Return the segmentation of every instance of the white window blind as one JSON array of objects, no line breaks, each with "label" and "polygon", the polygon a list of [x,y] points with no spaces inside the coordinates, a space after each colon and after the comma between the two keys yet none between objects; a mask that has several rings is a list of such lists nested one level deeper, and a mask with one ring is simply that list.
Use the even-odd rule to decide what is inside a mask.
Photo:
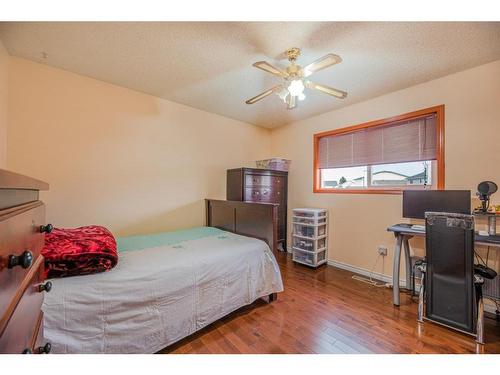
[{"label": "white window blind", "polygon": [[318,144],[318,165],[319,169],[359,166],[416,161],[435,160],[437,156],[437,132],[436,115],[432,114],[412,119],[354,131],[346,133],[321,137]]}]

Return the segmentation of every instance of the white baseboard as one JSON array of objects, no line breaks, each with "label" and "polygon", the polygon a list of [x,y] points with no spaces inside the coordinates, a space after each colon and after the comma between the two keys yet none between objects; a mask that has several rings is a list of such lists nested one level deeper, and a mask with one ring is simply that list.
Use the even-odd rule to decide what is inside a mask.
[{"label": "white baseboard", "polygon": [[[355,266],[345,263],[333,260],[327,260],[327,264],[331,266],[352,272],[366,277],[370,277],[370,273],[372,278],[379,281],[392,285],[392,276],[378,272],[371,272],[367,269]],[[490,313],[495,314],[496,308],[495,304],[488,300],[485,300],[484,307],[485,311]],[[406,280],[400,278],[400,286],[406,289]],[[416,291],[418,292],[421,286],[417,284],[415,287]],[[286,252],[291,253],[292,252],[292,248],[288,247]]]},{"label": "white baseboard", "polygon": [[[327,264],[331,266],[346,270],[355,273],[359,274],[366,277],[370,277],[370,270],[359,267],[353,266],[349,264],[333,260],[327,260]],[[392,284],[392,276],[384,274],[377,272],[372,272],[371,274],[373,279],[387,283]],[[400,286],[406,287],[406,280],[400,280]],[[292,254],[292,248],[287,246],[287,252]]]},{"label": "white baseboard", "polygon": [[[344,263],[328,259],[327,264],[331,266],[346,270],[368,277],[370,276],[370,271],[366,269],[354,266]],[[392,278],[391,276],[376,272],[372,272],[372,278],[381,281],[388,283],[392,285]],[[292,247],[287,247],[287,252],[292,254]],[[401,280],[399,285],[406,285],[405,280]]]},{"label": "white baseboard", "polygon": [[[327,264],[331,266],[352,272],[366,277],[370,277],[370,270],[333,260],[328,260]],[[378,281],[384,282],[392,285],[392,276],[384,274],[377,272],[371,272],[372,278]],[[490,313],[495,314],[496,308],[495,304],[485,299],[484,310]],[[406,287],[406,280],[400,280],[400,287]],[[420,287],[417,283],[416,288],[417,292],[420,288]]]},{"label": "white baseboard", "polygon": [[[392,285],[392,276],[384,274],[377,272],[370,272],[370,270],[337,261],[333,260],[328,260],[326,264],[355,273],[366,277],[370,277],[370,273],[373,279],[387,283]],[[400,287],[406,287],[406,280],[400,279]]]}]

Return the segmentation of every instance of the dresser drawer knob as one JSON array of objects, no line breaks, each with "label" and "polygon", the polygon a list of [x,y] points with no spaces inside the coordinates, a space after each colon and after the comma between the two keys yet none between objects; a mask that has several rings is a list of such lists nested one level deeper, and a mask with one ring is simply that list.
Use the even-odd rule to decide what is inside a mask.
[{"label": "dresser drawer knob", "polygon": [[47,292],[47,293],[51,291],[52,287],[52,283],[49,281],[47,281],[47,282],[43,284],[39,284],[38,290],[40,291],[38,292],[43,292],[43,291]]},{"label": "dresser drawer knob", "polygon": [[51,350],[51,344],[49,342],[42,346],[38,347],[37,352],[40,354],[49,354]]},{"label": "dresser drawer knob", "polygon": [[22,354],[32,354],[32,350],[29,348],[25,348],[22,352]]},{"label": "dresser drawer knob", "polygon": [[41,225],[40,228],[40,232],[43,233],[51,233],[53,229],[54,228],[52,224],[48,224],[46,225]]},{"label": "dresser drawer knob", "polygon": [[29,250],[25,250],[21,255],[17,256],[13,255],[9,255],[8,260],[8,268],[10,269],[16,266],[20,266],[25,269],[29,268],[32,264],[33,260],[33,255]]}]

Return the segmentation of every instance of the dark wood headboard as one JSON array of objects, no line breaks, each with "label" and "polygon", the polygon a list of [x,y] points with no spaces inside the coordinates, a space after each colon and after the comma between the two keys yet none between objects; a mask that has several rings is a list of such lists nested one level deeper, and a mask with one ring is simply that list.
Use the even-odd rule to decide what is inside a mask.
[{"label": "dark wood headboard", "polygon": [[206,199],[206,225],[210,226],[242,235],[257,238],[265,241],[271,249],[277,250],[277,230],[278,204],[264,203],[256,203],[236,201],[230,201]]}]

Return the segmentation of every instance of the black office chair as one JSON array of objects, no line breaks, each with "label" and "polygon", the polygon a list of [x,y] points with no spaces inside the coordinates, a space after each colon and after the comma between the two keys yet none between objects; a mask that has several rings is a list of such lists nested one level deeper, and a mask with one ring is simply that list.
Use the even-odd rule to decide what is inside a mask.
[{"label": "black office chair", "polygon": [[426,212],[426,259],[418,262],[417,267],[422,273],[422,281],[419,296],[418,321],[423,323],[424,315],[424,300],[425,302],[425,315],[426,319],[475,336],[478,343],[484,344],[484,307],[482,293],[482,286],[484,282],[484,277],[491,278],[497,276],[494,271],[483,266],[474,265],[474,217],[470,215],[447,213]]}]

